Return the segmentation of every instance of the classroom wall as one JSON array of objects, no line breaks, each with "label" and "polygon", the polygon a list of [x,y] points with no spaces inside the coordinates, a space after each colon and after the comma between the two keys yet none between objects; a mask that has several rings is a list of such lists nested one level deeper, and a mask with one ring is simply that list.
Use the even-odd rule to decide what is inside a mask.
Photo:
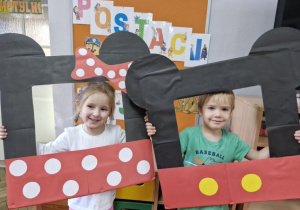
[{"label": "classroom wall", "polygon": [[[211,35],[211,40],[209,52],[209,63],[236,58],[248,55],[251,47],[257,38],[265,32],[273,28],[277,4],[277,0],[242,0],[228,0],[224,1],[216,0],[211,0],[210,22],[208,27],[208,31]],[[72,11],[72,0],[65,1],[57,0],[48,1],[49,15],[50,39],[52,56],[59,55],[73,55],[73,50]],[[74,93],[74,89],[73,85],[67,84],[53,85],[53,94],[56,136],[63,132],[63,129],[73,125],[72,119],[73,113],[73,108]],[[235,94],[261,95],[260,87],[250,87],[241,89],[235,90]],[[0,159],[4,159],[2,142],[0,142]]]},{"label": "classroom wall", "polygon": [[[209,21],[208,31],[211,35],[211,40],[209,52],[209,63],[247,56],[253,44],[258,37],[267,31],[273,29],[277,5],[277,0],[245,0],[241,1],[237,0],[228,0],[224,1],[216,0],[211,0],[210,23]],[[69,55],[73,53],[72,30],[72,0],[67,1],[51,0],[49,3],[49,17],[50,31],[51,49],[52,55]],[[72,104],[74,91],[70,85],[53,89],[55,113],[56,135],[60,134],[64,128],[72,125],[71,117],[73,112],[66,104]],[[259,86],[235,90],[235,94],[261,95],[261,90]]]}]

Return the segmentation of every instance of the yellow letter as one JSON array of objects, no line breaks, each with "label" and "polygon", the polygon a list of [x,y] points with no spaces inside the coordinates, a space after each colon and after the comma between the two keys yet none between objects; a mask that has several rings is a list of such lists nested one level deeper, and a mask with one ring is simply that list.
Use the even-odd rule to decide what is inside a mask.
[{"label": "yellow letter", "polygon": [[41,4],[42,3],[38,2],[38,13],[41,14],[42,13],[41,8]]},{"label": "yellow letter", "polygon": [[31,12],[33,13],[37,13],[37,7],[36,9],[37,2],[31,2]]},{"label": "yellow letter", "polygon": [[173,53],[177,55],[179,55],[183,53],[184,53],[185,49],[186,48],[182,46],[178,51],[176,48],[176,41],[177,39],[181,39],[181,43],[185,43],[187,42],[183,39],[185,38],[183,34],[175,34],[172,38],[171,42],[171,46],[173,49]]},{"label": "yellow letter", "polygon": [[8,11],[11,13],[13,8],[12,7],[12,2],[10,0],[6,2],[6,6]]},{"label": "yellow letter", "polygon": [[26,13],[31,13],[31,11],[28,7],[28,2],[26,0]]},{"label": "yellow letter", "polygon": [[14,12],[16,12],[17,14],[18,10],[18,1],[13,1],[13,4]]},{"label": "yellow letter", "polygon": [[0,12],[3,12],[4,11],[5,13],[6,9],[6,4],[5,0],[1,0],[0,5]]},{"label": "yellow letter", "polygon": [[25,10],[24,3],[25,2],[19,1],[19,5],[20,7],[19,11],[20,13],[24,13]]}]

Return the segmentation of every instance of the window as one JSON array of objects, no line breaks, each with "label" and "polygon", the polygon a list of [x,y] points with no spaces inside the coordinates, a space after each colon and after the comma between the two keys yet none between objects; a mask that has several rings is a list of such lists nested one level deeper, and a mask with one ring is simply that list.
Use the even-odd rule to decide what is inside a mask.
[{"label": "window", "polygon": [[[48,17],[48,0],[42,0],[42,14],[6,14],[0,13],[0,34],[9,33],[16,33],[23,34],[30,37],[36,41],[43,49],[46,56],[51,56],[50,47],[49,22]],[[52,89],[52,85],[44,85],[42,86],[36,86],[32,89],[33,93],[34,112],[35,114],[36,137],[37,141],[42,142],[47,142],[55,139],[54,122],[53,96]],[[4,160],[4,155],[2,143],[0,141],[0,160]]]}]

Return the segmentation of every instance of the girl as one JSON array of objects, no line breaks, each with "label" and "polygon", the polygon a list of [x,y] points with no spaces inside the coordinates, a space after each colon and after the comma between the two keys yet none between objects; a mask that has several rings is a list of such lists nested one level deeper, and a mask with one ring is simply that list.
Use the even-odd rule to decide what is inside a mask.
[{"label": "girl", "polygon": [[[91,82],[81,88],[81,90],[77,96],[75,103],[76,109],[76,113],[74,119],[75,123],[80,117],[84,123],[74,127],[66,128],[64,132],[54,141],[46,144],[37,144],[37,153],[38,155],[70,151],[82,150],[92,148],[116,144],[125,142],[125,131],[118,126],[109,124],[107,124],[108,119],[113,117],[115,106],[115,99],[114,101],[115,92],[112,86],[104,82]],[[75,198],[69,199],[68,203],[70,210],[87,210],[91,209],[104,210],[113,210],[113,203],[115,196],[115,191],[109,191],[107,192],[101,193]],[[3,125],[0,129],[0,138],[6,138],[7,134]]]}]

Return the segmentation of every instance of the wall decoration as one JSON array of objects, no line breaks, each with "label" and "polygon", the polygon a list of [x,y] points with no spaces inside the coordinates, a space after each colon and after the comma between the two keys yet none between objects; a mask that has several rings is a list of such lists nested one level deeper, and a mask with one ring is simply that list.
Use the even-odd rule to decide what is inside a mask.
[{"label": "wall decoration", "polygon": [[196,66],[200,65],[207,64],[208,60],[209,51],[210,35],[211,34],[198,34],[192,33],[191,36],[191,38],[187,40],[187,42],[186,46],[189,47],[190,47],[190,53],[186,53],[185,56],[184,66],[189,67]]},{"label": "wall decoration", "polygon": [[41,0],[0,0],[0,15],[1,13],[8,14],[12,13],[27,14],[42,14],[42,11]]}]

